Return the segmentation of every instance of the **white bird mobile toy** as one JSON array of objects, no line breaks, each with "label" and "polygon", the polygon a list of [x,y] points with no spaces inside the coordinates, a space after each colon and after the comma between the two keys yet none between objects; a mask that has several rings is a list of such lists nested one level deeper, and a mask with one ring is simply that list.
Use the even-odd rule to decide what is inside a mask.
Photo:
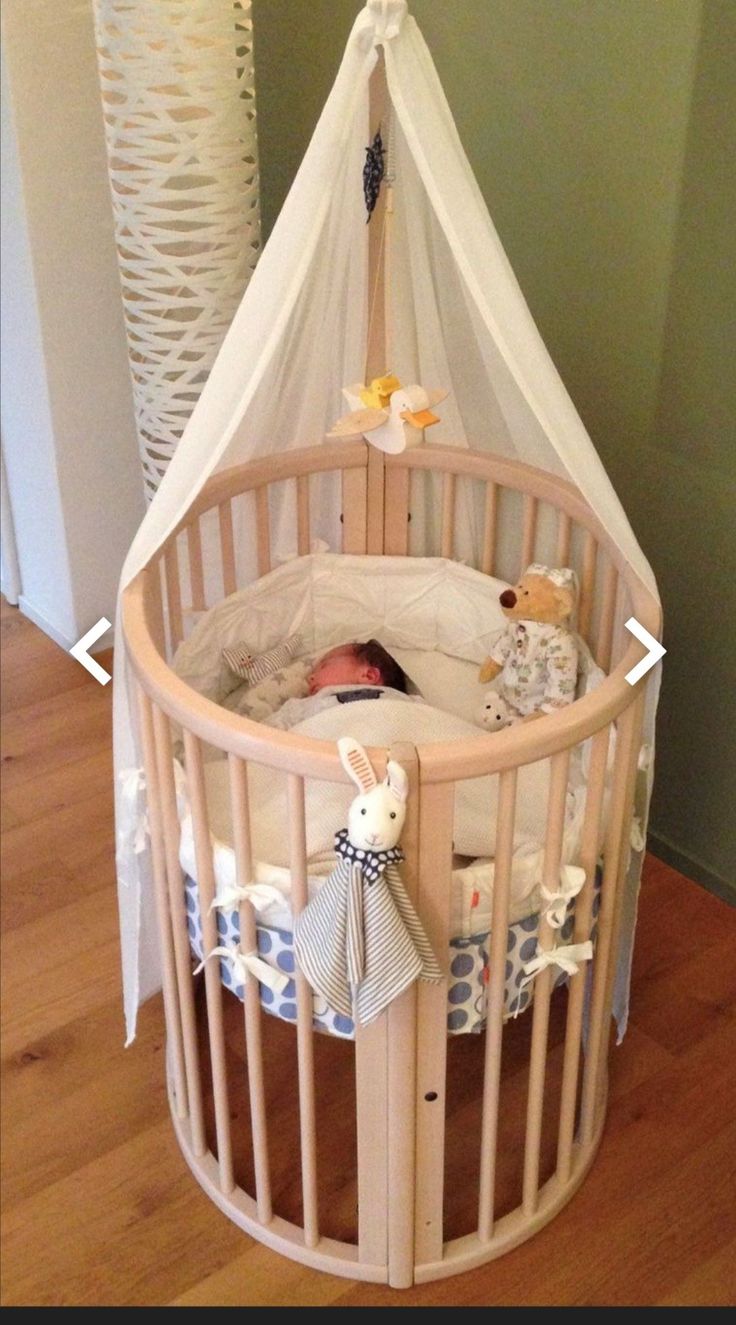
[{"label": "white bird mobile toy", "polygon": [[339,419],[327,435],[332,438],[362,435],[373,445],[388,454],[397,454],[422,442],[426,428],[441,421],[433,409],[449,394],[445,389],[428,390],[418,384],[403,387],[395,376],[387,373],[384,377],[374,379],[367,388],[358,383],[345,388],[343,394],[353,410]]}]

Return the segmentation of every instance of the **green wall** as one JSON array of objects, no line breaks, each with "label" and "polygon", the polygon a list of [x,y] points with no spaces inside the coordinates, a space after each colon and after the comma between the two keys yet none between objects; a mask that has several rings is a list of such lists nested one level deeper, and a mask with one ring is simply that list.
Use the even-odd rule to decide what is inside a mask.
[{"label": "green wall", "polygon": [[[735,322],[736,294],[734,131],[736,127],[736,2],[730,0],[409,0],[430,48],[470,161],[535,319],[657,574],[664,602],[666,655],[658,724],[658,766],[650,826],[652,849],[736,902],[734,659],[736,655],[736,402]],[[267,235],[295,173],[334,77],[359,0],[254,0],[257,93],[264,226]]]}]

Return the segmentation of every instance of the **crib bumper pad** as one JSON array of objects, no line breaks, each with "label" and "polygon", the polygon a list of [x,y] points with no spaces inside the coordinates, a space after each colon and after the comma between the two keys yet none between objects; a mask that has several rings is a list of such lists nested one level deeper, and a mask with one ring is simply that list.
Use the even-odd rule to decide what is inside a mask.
[{"label": "crib bumper pad", "polygon": [[[468,937],[455,938],[450,942],[447,1017],[448,1034],[481,1033],[487,1016],[490,949],[489,931]],[[260,1002],[266,1012],[295,1023],[297,1015],[293,934],[288,930],[257,924],[257,955],[288,980],[272,982],[282,988],[259,982]],[[533,997],[533,988],[524,969],[536,956],[539,915],[535,913],[511,925],[508,930],[504,993],[504,1019],[514,1017],[528,1007]],[[313,1024],[315,1028],[345,1039],[353,1039],[355,1028],[352,1019],[332,1009],[315,993],[313,1003]],[[192,951],[200,963],[205,959],[197,886],[191,876],[185,874],[185,893],[188,929]],[[240,941],[238,909],[217,911],[218,947],[238,949]],[[220,963],[222,983],[240,999],[244,999],[244,987],[236,965],[224,957]],[[574,907],[573,902],[559,933],[559,942],[567,945],[573,937]],[[566,971],[556,969],[553,988],[569,979]],[[593,906],[593,917],[598,915],[599,893],[596,889]],[[593,939],[598,920],[593,925]]]}]

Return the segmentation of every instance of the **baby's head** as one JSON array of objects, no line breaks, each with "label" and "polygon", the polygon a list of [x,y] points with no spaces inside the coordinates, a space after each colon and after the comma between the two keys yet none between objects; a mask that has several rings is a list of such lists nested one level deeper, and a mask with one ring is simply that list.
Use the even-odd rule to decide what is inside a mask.
[{"label": "baby's head", "polygon": [[383,685],[403,692],[407,691],[406,675],[398,664],[377,640],[372,639],[364,643],[350,642],[328,651],[317,663],[307,679],[310,695],[314,695],[326,687],[347,684],[363,686],[376,686]]}]

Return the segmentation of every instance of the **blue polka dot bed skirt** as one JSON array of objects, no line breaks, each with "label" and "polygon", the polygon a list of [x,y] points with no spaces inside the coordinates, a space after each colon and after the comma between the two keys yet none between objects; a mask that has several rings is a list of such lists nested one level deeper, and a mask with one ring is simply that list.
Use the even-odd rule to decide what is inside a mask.
[{"label": "blue polka dot bed skirt", "polygon": [[[453,939],[450,944],[447,1023],[449,1034],[479,1033],[484,1027],[487,1013],[490,946],[487,932],[469,937]],[[260,984],[260,998],[264,1011],[294,1023],[297,1015],[293,939],[290,931],[257,925],[258,955],[290,978],[282,993]],[[535,956],[539,918],[536,913],[511,925],[508,929],[504,995],[504,1017],[512,1017],[524,1011],[533,1000],[533,984],[520,990],[524,975],[523,965]],[[315,993],[313,1023],[315,1028],[349,1040],[354,1037],[354,1022],[333,1010]],[[204,957],[197,888],[191,877],[185,876],[187,919],[191,949],[200,962]],[[218,944],[229,947],[240,945],[238,909],[217,912]],[[234,979],[229,962],[220,960],[222,983],[242,1001],[245,987]],[[560,943],[572,941],[574,918],[572,908],[560,932]],[[554,987],[568,979],[564,972],[558,971]],[[597,889],[592,912],[597,917],[600,893]]]}]

